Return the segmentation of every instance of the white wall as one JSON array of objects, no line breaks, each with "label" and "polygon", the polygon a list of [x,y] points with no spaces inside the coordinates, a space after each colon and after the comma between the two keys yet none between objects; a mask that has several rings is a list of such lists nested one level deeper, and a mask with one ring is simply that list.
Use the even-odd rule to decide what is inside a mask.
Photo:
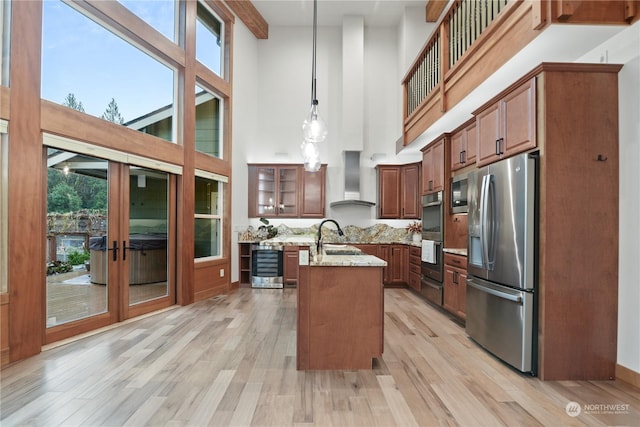
[{"label": "white wall", "polygon": [[[256,42],[241,22],[237,20],[234,58],[233,173],[233,230],[259,224],[255,219],[247,220],[247,162],[301,162],[298,147],[301,141],[301,124],[310,103],[311,32],[309,28],[270,27],[270,39]],[[640,160],[640,94],[640,22],[577,60],[581,62],[608,62],[625,64],[619,75],[620,121],[620,209],[618,363],[636,372],[640,372],[640,247],[640,225],[637,220],[640,209],[640,169],[636,166]],[[401,114],[400,81],[406,69],[426,40],[428,24],[417,22],[417,13],[407,13],[399,28],[365,28],[365,138],[361,163],[361,191],[363,199],[375,201],[376,194],[375,163],[369,159],[374,154],[382,159],[379,163],[406,163],[417,159],[395,154],[394,142],[401,134]],[[328,163],[327,202],[342,199],[343,173],[340,135],[342,114],[341,31],[340,27],[320,27],[318,33],[318,96],[321,114],[328,123],[330,133],[326,143],[321,149],[322,161]],[[367,226],[383,222],[396,227],[403,227],[407,221],[382,221],[375,219],[375,208],[359,207],[327,208],[327,216],[337,219],[341,224]],[[316,220],[272,220],[272,224],[277,225],[283,222],[292,227],[307,227],[320,221]],[[232,280],[237,280],[237,246],[233,233]],[[287,158],[276,153],[286,153]]]},{"label": "white wall", "polygon": [[255,100],[258,89],[257,75],[255,71],[258,67],[258,42],[251,32],[237,20],[234,26],[234,39],[233,68],[232,147],[231,208],[232,215],[231,234],[231,282],[238,281],[238,250],[237,241],[238,231],[247,227],[249,223],[247,216],[248,208],[247,187],[248,189],[247,157],[256,141],[255,132],[255,126],[247,125],[254,121],[257,116],[258,106]]}]

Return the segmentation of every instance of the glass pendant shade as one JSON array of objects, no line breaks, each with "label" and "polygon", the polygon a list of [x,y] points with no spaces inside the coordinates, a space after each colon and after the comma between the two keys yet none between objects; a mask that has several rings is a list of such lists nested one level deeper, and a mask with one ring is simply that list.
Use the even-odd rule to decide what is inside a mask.
[{"label": "glass pendant shade", "polygon": [[304,140],[300,147],[302,156],[304,160],[304,167],[305,171],[312,172],[317,172],[320,168],[321,165],[319,151],[315,143]]},{"label": "glass pendant shade", "polygon": [[309,114],[303,123],[303,129],[304,139],[315,143],[324,141],[328,133],[327,126],[323,119],[319,116],[318,111],[317,100],[313,101]]}]

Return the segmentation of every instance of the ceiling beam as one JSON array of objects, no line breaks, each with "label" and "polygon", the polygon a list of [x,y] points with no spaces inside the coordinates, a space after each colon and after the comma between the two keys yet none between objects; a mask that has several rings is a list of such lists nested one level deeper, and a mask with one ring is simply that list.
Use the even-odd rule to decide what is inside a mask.
[{"label": "ceiling beam", "polygon": [[442,12],[449,2],[446,0],[427,0],[425,8],[425,14],[426,22],[436,22],[440,16]]},{"label": "ceiling beam", "polygon": [[250,0],[224,0],[228,6],[248,28],[254,35],[258,39],[268,39],[268,24],[263,17],[255,7]]}]

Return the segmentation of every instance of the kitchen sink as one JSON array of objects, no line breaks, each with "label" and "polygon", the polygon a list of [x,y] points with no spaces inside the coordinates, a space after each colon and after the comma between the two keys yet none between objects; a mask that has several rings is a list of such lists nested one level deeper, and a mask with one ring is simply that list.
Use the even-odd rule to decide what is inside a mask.
[{"label": "kitchen sink", "polygon": [[358,255],[363,254],[361,250],[355,247],[347,245],[341,244],[330,244],[328,243],[323,245],[324,254],[329,255]]}]

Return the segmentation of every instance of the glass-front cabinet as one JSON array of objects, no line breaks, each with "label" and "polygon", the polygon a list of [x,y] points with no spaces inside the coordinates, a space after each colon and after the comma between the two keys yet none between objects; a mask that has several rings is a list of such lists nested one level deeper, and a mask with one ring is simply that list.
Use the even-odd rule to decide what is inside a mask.
[{"label": "glass-front cabinet", "polygon": [[305,172],[300,164],[249,164],[249,180],[248,203],[249,217],[282,218],[316,217],[320,218],[324,217],[324,184],[326,173],[326,165],[322,166],[321,170],[313,173]]},{"label": "glass-front cabinet", "polygon": [[254,217],[296,217],[298,214],[298,165],[290,166],[275,166],[271,167],[259,166],[250,166],[250,183],[255,183],[249,187],[255,191],[253,207]]}]

